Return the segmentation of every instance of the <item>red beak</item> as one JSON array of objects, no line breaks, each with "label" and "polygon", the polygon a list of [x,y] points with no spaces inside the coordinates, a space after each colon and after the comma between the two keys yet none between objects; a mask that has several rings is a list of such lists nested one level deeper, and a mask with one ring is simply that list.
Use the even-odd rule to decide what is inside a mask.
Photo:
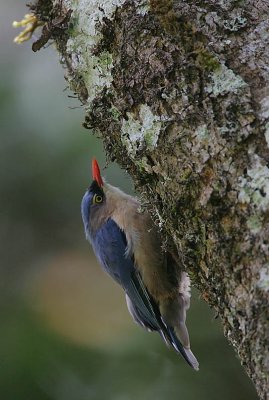
[{"label": "red beak", "polygon": [[97,181],[98,184],[101,188],[103,185],[103,181],[100,173],[100,169],[98,163],[96,159],[93,159],[92,162],[92,172],[93,178],[96,182]]}]

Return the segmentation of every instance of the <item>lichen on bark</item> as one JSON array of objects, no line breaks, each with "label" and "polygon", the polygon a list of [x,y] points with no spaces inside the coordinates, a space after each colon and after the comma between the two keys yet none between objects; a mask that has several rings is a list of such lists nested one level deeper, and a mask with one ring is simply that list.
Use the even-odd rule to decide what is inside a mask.
[{"label": "lichen on bark", "polygon": [[262,1],[190,2],[166,0],[134,1],[115,0],[99,1],[54,0],[50,5],[44,0],[38,0],[35,13],[46,21],[72,9],[68,29],[64,32],[54,29],[52,35],[68,71],[67,77],[71,88],[78,93],[87,113],[84,126],[96,130],[103,139],[108,158],[119,162],[131,175],[137,188],[151,202],[150,211],[161,230],[169,250],[176,254],[181,266],[186,268],[205,300],[217,310],[222,320],[225,333],[235,348],[243,365],[255,384],[261,399],[267,398],[269,366],[268,339],[269,256],[268,227],[269,203],[269,138],[268,56],[269,33],[268,4]]}]

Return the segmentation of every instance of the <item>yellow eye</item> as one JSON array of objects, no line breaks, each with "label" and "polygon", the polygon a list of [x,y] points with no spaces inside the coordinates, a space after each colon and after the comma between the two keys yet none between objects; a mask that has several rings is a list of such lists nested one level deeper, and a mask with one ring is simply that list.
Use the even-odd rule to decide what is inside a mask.
[{"label": "yellow eye", "polygon": [[104,198],[100,195],[95,194],[93,198],[93,204],[98,204],[102,203],[103,199]]}]

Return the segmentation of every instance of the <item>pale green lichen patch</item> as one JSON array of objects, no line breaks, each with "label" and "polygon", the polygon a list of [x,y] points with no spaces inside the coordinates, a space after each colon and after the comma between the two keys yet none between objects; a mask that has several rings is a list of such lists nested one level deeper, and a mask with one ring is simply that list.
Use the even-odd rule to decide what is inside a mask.
[{"label": "pale green lichen patch", "polygon": [[241,15],[239,14],[234,14],[236,15],[231,15],[229,19],[223,21],[223,25],[225,29],[231,31],[235,32],[239,30],[244,27],[247,23],[247,19]]},{"label": "pale green lichen patch", "polygon": [[209,132],[207,128],[207,126],[205,123],[204,125],[198,126],[196,130],[195,131],[195,136],[199,139],[197,140],[203,141],[208,140],[209,136]]},{"label": "pale green lichen patch", "polygon": [[223,153],[226,145],[226,139],[220,135],[217,129],[214,129],[206,124],[203,124],[198,126],[192,134],[192,138],[189,145],[190,149],[192,153],[192,159],[195,163],[197,167],[197,172],[201,172],[205,163],[212,157],[221,152]]},{"label": "pale green lichen patch", "polygon": [[257,211],[264,212],[269,209],[269,170],[267,166],[262,162],[261,158],[256,155],[253,162],[252,167],[247,170],[247,176],[239,178],[239,193],[238,198],[239,202],[244,203],[253,203],[256,207]]},{"label": "pale green lichen patch", "polygon": [[114,106],[111,106],[110,111],[110,112],[112,116],[115,120],[119,120],[119,119],[121,115],[120,111]]},{"label": "pale green lichen patch", "polygon": [[136,6],[137,15],[138,14],[143,16],[147,14],[150,8],[149,6],[149,2],[146,0],[135,0],[134,2]]},{"label": "pale green lichen patch", "polygon": [[[192,151],[194,155],[197,155],[198,160],[202,162],[202,164],[202,165],[210,158],[209,149],[210,134],[209,132],[206,124],[205,124],[198,126],[195,130],[193,134],[192,147]],[[201,164],[199,161],[197,165]]]},{"label": "pale green lichen patch", "polygon": [[139,168],[141,172],[145,172],[146,171],[147,173],[151,173],[153,172],[152,167],[148,164],[147,159],[146,157],[142,157],[141,159],[136,162],[137,167]]},{"label": "pale green lichen patch", "polygon": [[252,215],[247,221],[247,225],[251,233],[256,234],[261,230],[262,226],[262,221],[259,215]]},{"label": "pale green lichen patch", "polygon": [[257,283],[257,286],[261,289],[269,292],[269,264],[267,264],[263,266],[260,271],[260,275],[259,279]]},{"label": "pale green lichen patch", "polygon": [[126,0],[104,1],[106,0],[65,0],[64,3],[68,9],[73,9],[72,20],[73,25],[72,32],[72,37],[68,40],[66,49],[67,53],[71,55],[71,65],[72,69],[77,75],[82,77],[88,92],[88,102],[90,103],[96,95],[105,87],[110,87],[112,79],[111,72],[113,64],[112,56],[108,52],[104,52],[97,56],[93,56],[92,51],[102,38],[100,27],[104,18],[111,18],[117,7],[120,7]]},{"label": "pale green lichen patch", "polygon": [[156,147],[161,129],[162,129],[162,121],[160,117],[153,114],[149,106],[145,105],[141,105],[140,108],[138,118],[131,113],[127,113],[128,119],[124,119],[122,124],[121,133],[121,138],[124,145],[126,146],[128,153],[131,157],[135,157],[138,151],[144,149],[151,151]]},{"label": "pale green lichen patch", "polygon": [[260,103],[260,110],[259,114],[261,118],[268,119],[269,117],[269,96],[267,96],[263,98]]},{"label": "pale green lichen patch", "polygon": [[239,76],[235,74],[232,70],[227,68],[225,65],[221,65],[215,72],[211,74],[211,82],[205,89],[206,92],[215,96],[221,95],[230,92],[237,93],[239,89],[243,88],[247,86],[246,82]]},{"label": "pale green lichen patch", "polygon": [[[266,120],[268,120],[269,116],[269,96],[267,96],[263,98],[261,102],[260,116]],[[264,134],[267,145],[269,148],[269,123],[268,121],[265,125],[265,130]]]}]

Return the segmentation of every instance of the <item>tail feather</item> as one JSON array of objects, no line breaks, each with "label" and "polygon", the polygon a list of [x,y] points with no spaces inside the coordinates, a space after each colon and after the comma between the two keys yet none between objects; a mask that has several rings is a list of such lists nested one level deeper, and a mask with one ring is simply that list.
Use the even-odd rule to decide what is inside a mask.
[{"label": "tail feather", "polygon": [[184,348],[184,349],[186,356],[188,359],[193,369],[197,371],[199,370],[199,363],[198,361],[190,349],[188,349]]},{"label": "tail feather", "polygon": [[177,337],[172,327],[167,326],[166,338],[166,342],[168,341],[178,353],[180,353],[185,360],[194,370],[198,371],[199,369],[199,364],[196,358],[190,349],[185,348],[181,343]]},{"label": "tail feather", "polygon": [[[199,368],[199,364],[195,357],[189,348],[183,346],[175,331],[175,328],[166,322],[158,306],[148,292],[144,285],[140,275],[137,271],[133,271],[131,283],[125,287],[127,304],[128,309],[134,320],[137,323],[148,330],[154,331],[158,331],[165,343],[173,347],[178,354],[179,352],[186,361],[193,369],[198,370]],[[176,307],[182,305],[179,303],[168,305],[171,307]],[[189,339],[183,341],[184,344],[189,343]],[[185,322],[185,317],[181,315],[181,319]]]}]

